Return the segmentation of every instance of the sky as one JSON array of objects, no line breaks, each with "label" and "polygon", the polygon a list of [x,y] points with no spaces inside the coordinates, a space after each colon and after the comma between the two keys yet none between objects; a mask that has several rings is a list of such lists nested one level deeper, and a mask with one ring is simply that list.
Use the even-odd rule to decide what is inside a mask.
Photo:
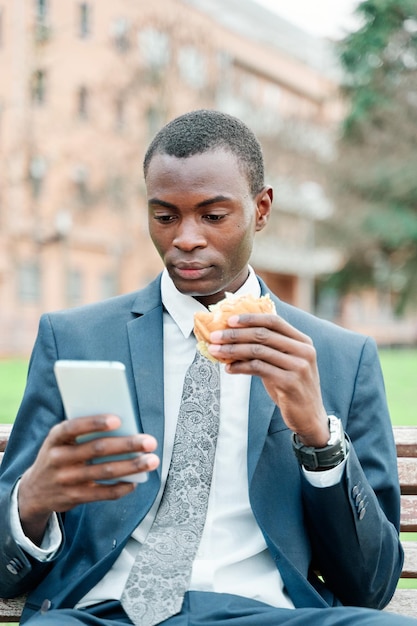
[{"label": "sky", "polygon": [[314,35],[333,38],[342,38],[346,32],[352,30],[357,27],[358,23],[353,16],[353,12],[358,4],[358,0],[257,0],[257,1],[284,18]]}]

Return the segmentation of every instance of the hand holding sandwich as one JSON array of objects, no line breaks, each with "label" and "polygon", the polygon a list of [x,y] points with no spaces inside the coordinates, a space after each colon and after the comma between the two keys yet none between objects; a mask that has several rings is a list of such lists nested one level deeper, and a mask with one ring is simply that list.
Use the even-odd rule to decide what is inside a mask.
[{"label": "hand holding sandwich", "polygon": [[[302,333],[276,314],[272,301],[269,312],[245,312],[249,308],[237,300],[234,307],[226,306],[226,315],[220,316],[221,302],[217,306],[217,328],[212,320],[208,334],[203,338],[197,320],[195,331],[198,339],[207,341],[206,351],[214,358],[227,363],[226,370],[231,374],[246,374],[260,376],[270,396],[280,409],[284,420],[290,429],[297,433],[303,443],[316,447],[324,447],[329,439],[328,420],[322,400],[315,348],[310,337]],[[252,306],[252,311],[257,309]]]}]

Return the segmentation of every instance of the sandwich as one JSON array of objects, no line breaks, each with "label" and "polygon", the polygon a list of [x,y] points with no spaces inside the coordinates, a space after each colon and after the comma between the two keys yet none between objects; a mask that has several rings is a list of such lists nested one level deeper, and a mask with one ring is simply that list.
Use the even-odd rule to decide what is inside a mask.
[{"label": "sandwich", "polygon": [[210,333],[216,330],[223,330],[228,328],[227,320],[232,316],[248,313],[275,314],[276,312],[275,305],[268,294],[257,298],[250,294],[239,296],[226,292],[225,298],[213,305],[209,305],[209,312],[197,312],[194,316],[194,333],[197,339],[197,348],[204,356],[212,361],[218,360],[224,363],[231,363],[233,359],[220,356],[216,359],[208,350],[208,346]]}]

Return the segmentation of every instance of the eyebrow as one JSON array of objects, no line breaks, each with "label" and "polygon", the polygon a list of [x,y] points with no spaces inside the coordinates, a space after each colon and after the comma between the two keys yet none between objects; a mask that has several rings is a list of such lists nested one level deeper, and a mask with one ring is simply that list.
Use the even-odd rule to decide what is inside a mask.
[{"label": "eyebrow", "polygon": [[[212,198],[209,198],[197,203],[196,207],[200,208],[221,202],[229,202],[232,198],[220,194]],[[152,206],[152,204],[175,210],[178,208],[175,204],[156,198],[150,198],[147,203]]]}]

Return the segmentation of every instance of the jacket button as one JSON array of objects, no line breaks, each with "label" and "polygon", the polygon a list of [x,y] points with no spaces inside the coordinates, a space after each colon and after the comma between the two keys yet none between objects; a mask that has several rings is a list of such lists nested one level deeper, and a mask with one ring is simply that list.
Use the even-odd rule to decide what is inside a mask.
[{"label": "jacket button", "polygon": [[365,518],[366,511],[366,507],[364,507],[359,511],[358,518],[359,516],[359,520],[363,520],[364,516]]},{"label": "jacket button", "polygon": [[6,565],[7,569],[11,574],[16,575],[18,574],[18,570],[16,568],[13,563],[12,564],[11,562]]},{"label": "jacket button", "polygon": [[355,505],[358,507],[363,500],[362,501],[363,495],[363,490],[360,490],[358,494],[356,496],[355,501]]},{"label": "jacket button", "polygon": [[355,485],[352,489],[352,497],[355,499],[359,493],[360,489],[359,490],[359,485]]},{"label": "jacket button", "polygon": [[23,566],[23,565],[19,559],[15,558],[13,558],[7,565],[6,567],[9,572],[14,575],[16,575],[22,570]]},{"label": "jacket button", "polygon": [[[367,496],[365,495],[357,504],[357,510],[359,516],[364,510],[365,510],[368,505],[367,500]],[[364,517],[360,518],[361,519]]]},{"label": "jacket button", "polygon": [[50,600],[48,599],[44,599],[42,603],[40,608],[40,612],[41,614],[45,614],[51,607],[52,604]]}]

